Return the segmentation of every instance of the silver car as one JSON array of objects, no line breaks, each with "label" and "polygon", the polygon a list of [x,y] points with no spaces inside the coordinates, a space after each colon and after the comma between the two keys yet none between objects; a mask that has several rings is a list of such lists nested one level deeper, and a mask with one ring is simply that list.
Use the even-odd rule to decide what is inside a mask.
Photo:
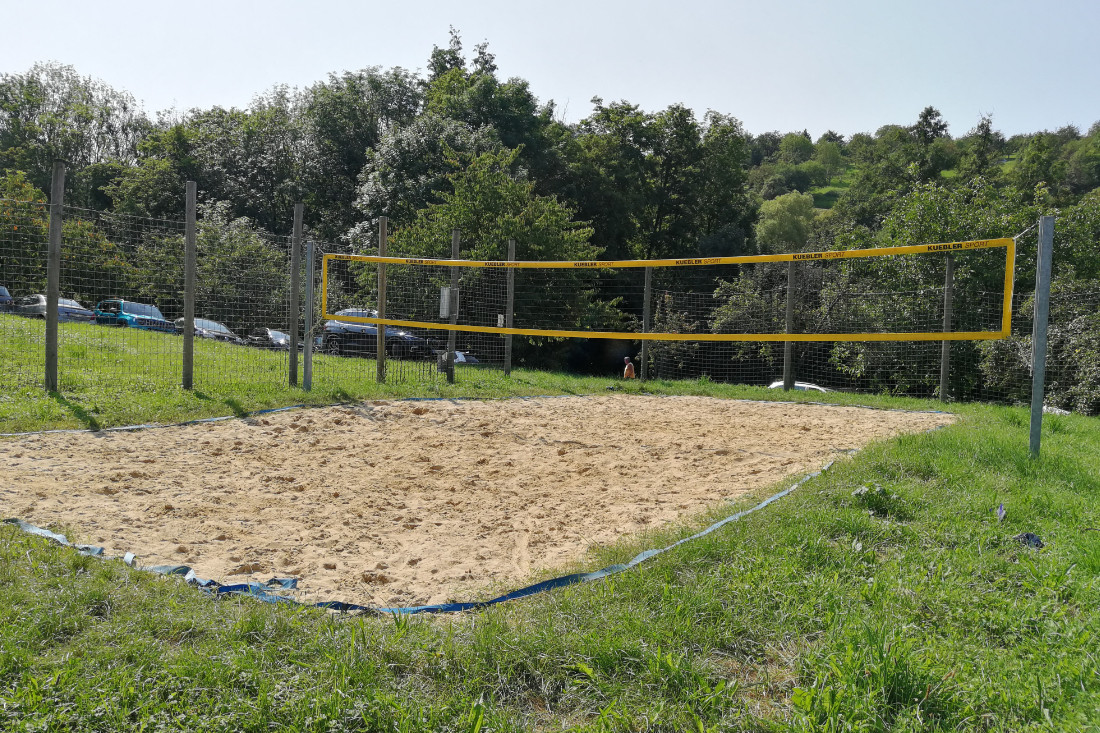
[{"label": "silver car", "polygon": [[[73,299],[58,298],[58,322],[70,322],[95,323],[95,314]],[[15,302],[14,313],[28,317],[46,319],[47,299],[42,293],[18,298]]]}]

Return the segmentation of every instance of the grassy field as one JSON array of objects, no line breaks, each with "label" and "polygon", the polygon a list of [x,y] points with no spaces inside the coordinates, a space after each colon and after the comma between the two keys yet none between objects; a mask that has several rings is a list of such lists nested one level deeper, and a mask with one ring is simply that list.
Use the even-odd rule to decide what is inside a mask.
[{"label": "grassy field", "polygon": [[[287,354],[196,339],[194,391],[182,390],[180,369],[182,341],[178,336],[90,325],[59,324],[59,393],[47,393],[41,388],[44,354],[42,322],[0,314],[0,433],[72,428],[96,429],[147,423],[170,423],[213,416],[244,415],[257,410],[300,404],[327,404],[355,400],[422,396],[488,398],[511,396],[603,393],[609,388],[655,394],[697,394],[730,398],[814,400],[817,393],[794,393],[784,396],[762,388],[697,381],[684,382],[656,380],[628,383],[616,378],[618,366],[612,367],[608,378],[585,378],[519,368],[506,378],[500,370],[458,366],[455,385],[449,384],[425,362],[390,362],[387,384],[377,384],[375,360],[315,354],[313,390],[287,386]],[[913,407],[918,401],[874,396],[837,394],[830,399],[847,403]]]},{"label": "grassy field", "polygon": [[[1017,408],[953,405],[961,421],[952,427],[872,445],[771,506],[624,575],[458,616],[350,617],[238,598],[210,599],[180,581],[131,570],[118,561],[96,561],[0,525],[0,730],[398,730],[510,731],[533,730],[650,731],[715,730],[1100,730],[1100,673],[1095,652],[1100,634],[1100,421],[1077,416],[1047,416],[1041,459],[1027,457],[1027,413]],[[186,417],[303,401],[304,392],[280,388],[235,394],[229,382],[203,399],[182,393],[111,396],[105,389],[45,398],[33,392],[4,392],[5,420],[24,429],[88,422],[74,407],[105,425]],[[504,397],[515,394],[605,393],[613,381],[518,371],[510,380],[495,372],[474,371],[452,386],[433,384],[424,396]],[[727,506],[696,522],[603,548],[584,565],[592,569],[676,539],[737,507]],[[647,384],[656,393],[765,398],[776,392],[692,382]],[[370,384],[344,394],[313,392],[311,400],[413,395],[416,386]],[[828,401],[937,409],[939,403],[831,394]],[[1043,539],[1043,549],[1031,549],[1013,538],[1028,531]]]}]

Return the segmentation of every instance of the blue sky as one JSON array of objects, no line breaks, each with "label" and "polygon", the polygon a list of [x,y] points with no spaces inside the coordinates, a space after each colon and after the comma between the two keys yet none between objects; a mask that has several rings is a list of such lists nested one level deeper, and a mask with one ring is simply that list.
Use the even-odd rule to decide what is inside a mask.
[{"label": "blue sky", "polygon": [[1075,124],[1084,131],[1100,118],[1100,0],[970,2],[966,0],[789,2],[603,0],[402,2],[201,0],[183,3],[117,1],[39,2],[0,0],[0,74],[26,71],[35,61],[56,60],[135,95],[150,113],[169,108],[241,107],[276,84],[305,87],[335,72],[372,66],[424,69],[433,45],[446,46],[449,25],[459,30],[467,50],[485,40],[496,57],[501,77],[522,76],[541,101],[555,100],[559,117],[573,122],[590,113],[592,96],[633,102],[650,111],[683,102],[701,116],[708,108],[736,116],[750,132],[808,130],[815,139],[829,127],[847,135],[891,123],[910,124],[927,104],[939,108],[955,136],[967,133],[985,113],[1008,135]]}]

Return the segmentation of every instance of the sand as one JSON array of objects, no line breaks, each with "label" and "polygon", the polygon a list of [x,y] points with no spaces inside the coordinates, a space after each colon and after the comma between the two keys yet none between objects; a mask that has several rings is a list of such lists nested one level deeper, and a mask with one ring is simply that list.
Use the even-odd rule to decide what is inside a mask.
[{"label": "sand", "polygon": [[137,431],[38,435],[0,441],[0,514],[67,531],[71,540],[104,546],[109,554],[139,553],[141,565],[182,564],[223,583],[298,576],[301,598],[389,606],[481,598],[489,587],[504,591],[518,587],[535,572],[582,560],[590,548],[691,516],[791,476],[818,469],[842,453],[897,434],[925,430],[953,421],[950,415],[895,412],[846,407],[758,403],[707,398],[608,396],[472,401],[379,401],[358,405],[294,410],[247,419]]}]

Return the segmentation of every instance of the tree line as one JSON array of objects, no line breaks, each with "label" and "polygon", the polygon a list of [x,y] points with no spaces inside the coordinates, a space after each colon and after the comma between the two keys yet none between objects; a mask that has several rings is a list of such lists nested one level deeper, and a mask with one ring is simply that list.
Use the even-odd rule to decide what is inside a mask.
[{"label": "tree line", "polygon": [[[1085,294],[1100,290],[1100,123],[1005,137],[985,115],[969,131],[954,137],[939,112],[929,105],[912,121],[846,137],[829,130],[815,140],[805,131],[750,133],[733,115],[712,111],[700,116],[682,104],[651,112],[627,101],[594,100],[591,115],[568,125],[519,78],[502,79],[487,43],[467,51],[454,30],[445,46],[433,48],[423,73],[379,66],[337,73],[304,89],[277,87],[257,96],[246,109],[195,109],[150,117],[129,94],[58,64],[38,64],[26,72],[0,74],[0,196],[46,196],[53,159],[69,161],[66,203],[96,211],[178,220],[184,208],[184,181],[197,181],[201,202],[224,221],[277,235],[289,234],[293,204],[303,200],[310,237],[356,252],[374,248],[379,216],[388,216],[394,233],[391,252],[448,255],[450,227],[464,230],[464,249],[487,259],[503,258],[506,239],[517,239],[522,259],[705,257],[1010,236],[1028,228],[1042,214],[1057,215],[1056,290]],[[1077,324],[1065,359],[1082,361],[1068,382],[1082,382],[1094,355],[1100,364],[1099,324],[1069,307],[1062,319]],[[734,303],[769,289],[768,274],[747,268],[712,284],[726,309],[698,328],[715,328]],[[1035,253],[1024,246],[1018,266],[1018,290],[1029,288]],[[995,366],[1008,357],[994,348],[974,357],[988,366],[990,379],[1004,373]],[[876,358],[871,344],[862,353],[838,358],[850,366]],[[1100,410],[1100,397],[1086,389],[1071,399]],[[670,323],[684,315],[666,309],[660,316]],[[877,376],[884,386],[898,374]]]}]

